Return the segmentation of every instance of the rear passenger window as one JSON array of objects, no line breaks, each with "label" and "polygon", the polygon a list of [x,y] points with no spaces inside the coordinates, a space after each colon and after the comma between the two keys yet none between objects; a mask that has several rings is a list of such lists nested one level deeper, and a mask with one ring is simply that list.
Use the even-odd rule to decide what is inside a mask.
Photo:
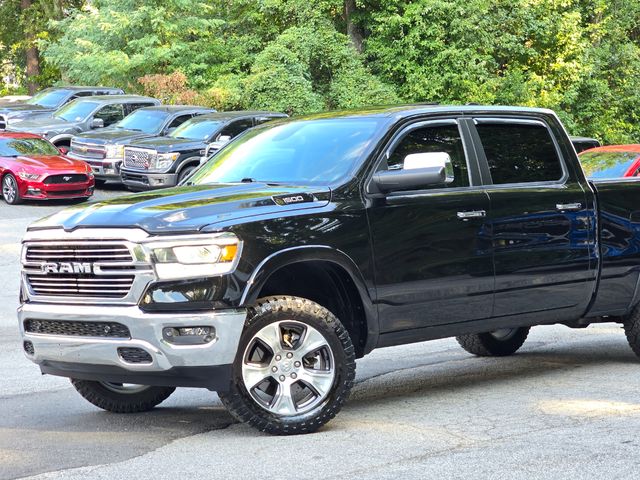
[{"label": "rear passenger window", "polygon": [[556,181],[562,179],[563,173],[560,159],[551,136],[547,128],[541,125],[513,124],[478,124],[477,128],[487,159],[492,178],[494,184]]},{"label": "rear passenger window", "polygon": [[[404,160],[407,155],[419,153],[446,152],[450,156],[454,171],[454,181],[445,186],[449,188],[469,186],[469,180],[467,164],[462,140],[457,125],[446,125],[420,128],[413,130],[406,135],[394,149],[387,162],[389,170],[403,169]],[[445,185],[437,185],[430,188],[441,188]]]}]

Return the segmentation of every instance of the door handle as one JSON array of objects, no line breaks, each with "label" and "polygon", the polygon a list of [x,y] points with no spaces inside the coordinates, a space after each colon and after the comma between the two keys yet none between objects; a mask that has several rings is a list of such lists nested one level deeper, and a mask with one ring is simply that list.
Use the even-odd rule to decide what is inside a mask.
[{"label": "door handle", "polygon": [[556,210],[561,211],[577,211],[582,209],[582,204],[580,203],[570,203],[566,204],[556,204]]},{"label": "door handle", "polygon": [[484,210],[478,210],[476,211],[467,211],[457,212],[457,218],[462,220],[466,220],[476,218],[482,218],[486,217],[486,211]]}]

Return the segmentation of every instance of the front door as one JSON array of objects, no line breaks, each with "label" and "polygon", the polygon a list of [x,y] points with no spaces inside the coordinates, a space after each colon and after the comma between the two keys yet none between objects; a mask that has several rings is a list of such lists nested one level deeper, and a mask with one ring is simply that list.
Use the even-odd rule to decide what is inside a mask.
[{"label": "front door", "polygon": [[473,160],[470,165],[465,153],[464,139],[457,121],[452,119],[438,122],[424,122],[407,127],[391,143],[378,169],[401,169],[406,156],[410,154],[432,152],[443,152],[449,154],[454,167],[454,179],[452,183],[422,190],[398,192],[373,198],[368,213],[372,240],[381,333],[489,318],[492,312],[494,282],[491,246],[485,221],[490,212],[489,198],[476,178]]}]

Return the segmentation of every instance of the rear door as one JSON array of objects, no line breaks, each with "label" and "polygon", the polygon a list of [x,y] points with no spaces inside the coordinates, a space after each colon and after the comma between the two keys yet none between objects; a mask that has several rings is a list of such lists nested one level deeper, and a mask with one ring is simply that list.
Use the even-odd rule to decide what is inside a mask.
[{"label": "rear door", "polygon": [[583,176],[571,169],[572,164],[564,157],[574,153],[565,148],[564,156],[551,128],[544,119],[478,118],[474,120],[481,170],[491,202],[489,221],[495,264],[495,288],[494,317],[535,312],[548,312],[548,321],[576,318],[583,314],[590,299],[595,279],[595,229],[594,208],[585,192]]},{"label": "rear door", "polygon": [[475,158],[467,155],[468,140],[464,126],[454,118],[417,122],[402,129],[391,142],[379,162],[377,170],[404,169],[404,159],[411,154],[432,152],[445,153],[450,156],[454,169],[454,183],[418,190],[372,195],[367,211],[372,239],[381,332],[385,333],[488,318],[492,312],[494,280],[490,240],[487,236],[485,221],[490,209],[488,196],[480,185]]}]

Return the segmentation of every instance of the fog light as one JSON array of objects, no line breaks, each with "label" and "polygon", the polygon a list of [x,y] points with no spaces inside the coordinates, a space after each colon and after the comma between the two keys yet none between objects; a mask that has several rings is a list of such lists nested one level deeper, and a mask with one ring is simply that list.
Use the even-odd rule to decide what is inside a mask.
[{"label": "fog light", "polygon": [[191,345],[206,344],[212,342],[215,338],[215,328],[208,326],[195,326],[193,327],[168,327],[163,329],[163,336],[164,340],[170,343],[178,345]]},{"label": "fog light", "polygon": [[25,352],[30,355],[34,355],[35,351],[33,343],[30,341],[24,341],[23,343],[23,347]]},{"label": "fog light", "polygon": [[27,193],[33,195],[39,195],[41,194],[41,190],[37,188],[29,187],[27,189]]}]

